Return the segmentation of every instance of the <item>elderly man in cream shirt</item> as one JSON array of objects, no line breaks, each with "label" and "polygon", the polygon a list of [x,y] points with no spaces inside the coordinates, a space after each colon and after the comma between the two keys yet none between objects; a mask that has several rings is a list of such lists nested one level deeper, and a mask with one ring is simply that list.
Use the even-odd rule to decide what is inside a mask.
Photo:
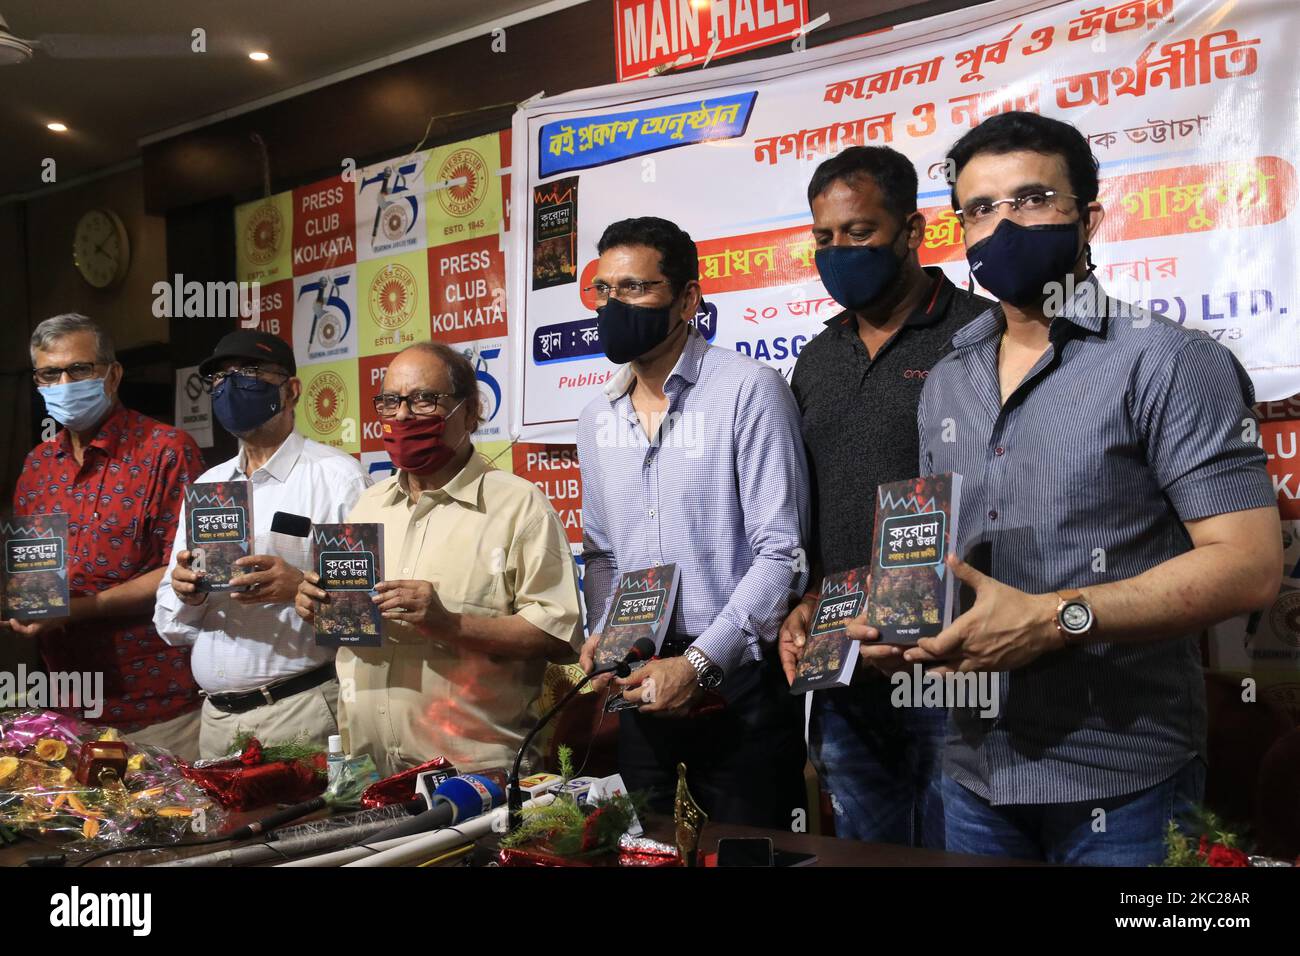
[{"label": "elderly man in cream shirt", "polygon": [[[463,772],[508,765],[535,721],[546,663],[574,661],[582,644],[582,624],[576,568],[562,525],[545,495],[530,481],[496,469],[472,447],[470,436],[481,422],[481,403],[473,368],[464,356],[438,343],[417,343],[398,353],[389,366],[376,404],[384,442],[397,472],[364,492],[347,520],[384,524],[384,562],[375,600],[386,620],[382,647],[341,648],[336,659],[341,687],[339,723],[346,750],[353,755],[371,754],[383,776],[442,755]],[[308,622],[328,594],[317,586],[318,576],[310,571],[299,587],[296,610]]]}]

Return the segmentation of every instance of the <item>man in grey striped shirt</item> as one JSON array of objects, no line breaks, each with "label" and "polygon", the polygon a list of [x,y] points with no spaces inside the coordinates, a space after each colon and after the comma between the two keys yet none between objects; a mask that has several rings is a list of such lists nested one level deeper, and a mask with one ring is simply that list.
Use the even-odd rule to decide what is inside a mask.
[{"label": "man in grey striped shirt", "polygon": [[953,709],[945,755],[944,799],[948,850],[1080,864],[1143,865],[1162,860],[1164,829],[1204,796],[1206,712],[1197,634],[1212,623],[1268,605],[1279,589],[1281,564],[1279,515],[1256,435],[1251,381],[1231,353],[1208,336],[1108,297],[1093,275],[1088,243],[1102,224],[1096,163],[1085,138],[1070,125],[1027,112],[993,116],[957,141],[948,154],[955,177],[953,196],[973,274],[1000,301],[954,336],[952,350],[929,374],[919,408],[920,472],[963,475],[957,549],[948,562],[964,584],[963,614],[941,634],[905,652],[904,659],[947,670],[998,672],[999,714]]}]

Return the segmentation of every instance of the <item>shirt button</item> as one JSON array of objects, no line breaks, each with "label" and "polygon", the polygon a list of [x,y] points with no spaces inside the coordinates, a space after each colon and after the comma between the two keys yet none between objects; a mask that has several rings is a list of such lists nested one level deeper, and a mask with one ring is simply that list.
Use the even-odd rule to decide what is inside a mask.
[{"label": "shirt button", "polygon": [[1002,456],[1005,450],[1002,446],[998,446],[995,450],[995,456]]},{"label": "shirt button", "polygon": [[652,508],[648,510],[648,517],[652,519],[656,517],[656,510]]},{"label": "shirt button", "polygon": [[410,572],[410,568],[403,568],[402,570],[402,574],[404,575],[408,575],[412,572]]},{"label": "shirt button", "polygon": [[998,517],[998,512],[995,510],[990,510],[988,513],[988,517],[992,520],[996,520]]}]

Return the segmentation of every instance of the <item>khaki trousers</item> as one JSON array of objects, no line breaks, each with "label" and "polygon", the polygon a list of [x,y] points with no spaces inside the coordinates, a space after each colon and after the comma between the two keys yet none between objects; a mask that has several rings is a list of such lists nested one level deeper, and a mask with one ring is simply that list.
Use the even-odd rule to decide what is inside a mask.
[{"label": "khaki trousers", "polygon": [[124,734],[129,741],[138,744],[145,744],[166,750],[188,763],[192,763],[199,755],[200,719],[200,708],[195,708],[177,717],[149,725],[142,729]]},{"label": "khaki trousers", "polygon": [[202,716],[199,737],[199,749],[202,759],[213,759],[228,755],[232,751],[236,737],[250,731],[264,746],[290,743],[300,738],[325,750],[330,736],[338,733],[336,716],[338,705],[339,683],[336,678],[315,687],[271,704],[238,714],[225,713],[205,699],[201,710]]}]

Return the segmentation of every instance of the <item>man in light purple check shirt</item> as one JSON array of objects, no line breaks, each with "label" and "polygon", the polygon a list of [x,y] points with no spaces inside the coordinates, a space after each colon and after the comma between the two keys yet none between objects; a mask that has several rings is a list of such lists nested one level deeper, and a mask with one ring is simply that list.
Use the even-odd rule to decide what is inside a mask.
[{"label": "man in light purple check shirt", "polygon": [[591,637],[582,655],[587,670],[619,573],[672,563],[679,567],[680,583],[670,633],[659,656],[622,682],[624,697],[639,707],[620,713],[619,766],[628,788],[649,793],[653,809],[671,813],[679,761],[686,764],[691,792],[713,820],[785,828],[804,805],[802,707],[789,691],[774,651],[779,625],[806,583],[806,565],[801,547],[808,523],[808,479],[796,403],[780,372],[736,352],[709,345],[691,322],[701,304],[697,251],[689,236],[667,220],[648,217],[613,223],[600,239],[594,284],[603,350],[621,369],[581,414],[577,436],[583,488],[585,594]]}]

